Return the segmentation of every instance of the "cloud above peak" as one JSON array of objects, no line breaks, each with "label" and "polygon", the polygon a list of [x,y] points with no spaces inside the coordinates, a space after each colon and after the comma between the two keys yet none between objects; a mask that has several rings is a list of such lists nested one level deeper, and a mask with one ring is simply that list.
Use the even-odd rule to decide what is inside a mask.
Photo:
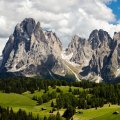
[{"label": "cloud above peak", "polygon": [[[81,36],[82,37],[88,38],[88,37],[90,33],[93,29],[103,29],[109,32],[112,37],[115,30],[116,31],[120,31],[120,24],[115,24],[117,25],[111,24],[117,22],[116,17],[117,16],[113,14],[112,8],[111,10],[107,5],[109,3],[117,0],[43,0],[12,0],[12,2],[9,0],[0,0],[0,43],[4,44],[3,41],[4,38],[8,38],[11,33],[12,35],[15,25],[20,22],[25,18],[30,17],[34,18],[36,21],[40,21],[42,27],[55,31],[60,38],[63,43],[64,47],[65,46],[70,42],[72,36],[76,34]],[[3,47],[0,46],[0,52],[2,51]]]}]

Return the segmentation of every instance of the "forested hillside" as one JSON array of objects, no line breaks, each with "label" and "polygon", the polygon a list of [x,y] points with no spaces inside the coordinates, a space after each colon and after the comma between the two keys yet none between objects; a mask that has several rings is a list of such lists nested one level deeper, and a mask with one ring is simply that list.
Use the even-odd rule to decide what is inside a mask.
[{"label": "forested hillside", "polygon": [[[116,83],[117,84],[112,84],[102,83],[98,84],[93,82],[86,81],[76,82],[68,82],[60,80],[41,80],[37,78],[30,78],[18,77],[20,78],[15,78],[1,79],[0,82],[0,92],[1,90],[0,97],[0,105],[6,108],[8,106],[13,108],[13,112],[15,108],[16,113],[20,109],[24,110],[25,114],[29,115],[29,113],[34,113],[33,115],[33,119],[37,120],[38,118],[41,119],[45,118],[46,119],[54,119],[52,118],[53,116],[55,120],[55,116],[57,115],[62,119],[70,119],[79,113],[84,115],[84,113],[80,111],[84,110],[95,109],[95,110],[100,109],[104,109],[104,106],[108,105],[110,107],[114,105],[119,105],[120,103],[120,84]],[[2,112],[0,116],[4,116]],[[10,99],[5,99],[8,97]],[[15,114],[12,116],[16,116]]]}]

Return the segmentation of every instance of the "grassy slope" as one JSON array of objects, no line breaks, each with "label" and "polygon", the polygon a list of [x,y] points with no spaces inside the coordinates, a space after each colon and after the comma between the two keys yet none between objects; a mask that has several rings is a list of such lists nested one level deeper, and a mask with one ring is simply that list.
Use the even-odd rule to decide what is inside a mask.
[{"label": "grassy slope", "polygon": [[7,106],[17,106],[15,107],[20,106],[28,106],[32,107],[36,105],[36,101],[34,101],[25,96],[17,94],[12,93],[8,94],[4,93],[0,93],[0,105]]},{"label": "grassy slope", "polygon": [[[50,107],[51,103],[51,101],[54,101],[55,104],[55,99],[52,100],[47,103],[41,104],[43,105],[37,106],[37,105],[36,101],[34,101],[31,99],[33,95],[37,95],[40,96],[42,95],[44,91],[43,90],[39,92],[37,91],[33,94],[28,93],[30,92],[26,92],[22,95],[12,93],[8,94],[4,93],[0,93],[0,105],[7,107],[8,106],[13,107],[13,108],[15,111],[19,109],[20,108],[21,108],[27,111],[28,112],[33,112],[34,116],[35,115],[39,114],[42,118],[44,115],[48,116],[50,115],[49,111],[53,108]],[[106,105],[102,108],[98,108],[97,110],[93,109],[84,110],[80,110],[78,111],[83,111],[83,114],[78,114],[78,113],[74,115],[74,120],[119,120],[120,118],[120,114],[116,115],[111,114],[115,111],[119,111],[120,113],[120,106],[115,105],[111,105],[111,107],[108,107],[108,105]],[[60,86],[62,87],[58,87],[65,93],[68,92],[69,88],[67,85],[66,87]],[[64,113],[65,109],[61,109],[60,111],[61,115]],[[49,88],[49,92],[55,91],[55,89]],[[48,109],[43,111],[42,112],[41,108],[45,108],[44,107]],[[74,87],[72,87],[72,89],[77,89]],[[57,111],[53,113],[54,114],[58,113],[57,112]],[[82,90],[82,88],[79,89]]]},{"label": "grassy slope", "polygon": [[111,107],[110,107],[107,105],[103,106],[105,107],[99,108],[97,110],[95,109],[81,110],[83,113],[84,114],[78,114],[78,112],[75,116],[74,114],[74,119],[76,120],[80,120],[78,119],[83,120],[116,120],[120,119],[120,115],[113,115],[112,113],[116,111],[120,111],[120,106],[115,105],[111,105]]},{"label": "grassy slope", "polygon": [[[0,106],[8,107],[8,106],[13,108],[14,111],[16,111],[21,108],[22,109],[28,112],[32,112],[35,115],[39,114],[42,118],[44,115],[49,116],[50,114],[50,110],[52,110],[52,107],[49,106],[51,106],[51,102],[54,101],[55,104],[55,99],[52,100],[39,106],[36,101],[32,100],[32,98],[34,95],[41,96],[44,94],[44,90],[40,90],[42,91],[35,91],[35,93],[31,94],[28,92],[26,92],[21,95],[12,93],[8,94],[4,93],[0,93]],[[60,87],[59,87],[64,93],[68,92],[69,88],[69,86],[64,87],[62,86]],[[48,92],[56,91],[56,89],[51,89],[53,88],[49,87],[49,91]],[[41,108],[47,108],[47,110],[42,111]],[[66,110],[61,110],[61,114],[62,113]],[[74,87],[72,87],[72,89],[77,89]],[[82,90],[82,88],[79,89]],[[56,113],[55,111],[54,115]]]},{"label": "grassy slope", "polygon": [[120,120],[120,114],[117,115],[111,114],[115,111],[119,111],[120,113],[120,107],[116,106],[113,108],[109,109],[105,109],[105,111],[108,111],[103,115],[99,116],[91,120]]}]

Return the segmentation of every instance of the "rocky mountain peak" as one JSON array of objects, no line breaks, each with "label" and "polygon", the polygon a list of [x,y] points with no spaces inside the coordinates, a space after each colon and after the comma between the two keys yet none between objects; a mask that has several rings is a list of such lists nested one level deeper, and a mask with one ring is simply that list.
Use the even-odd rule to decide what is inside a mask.
[{"label": "rocky mountain peak", "polygon": [[36,23],[34,19],[32,18],[27,18],[23,20],[20,25],[23,29],[24,33],[25,32],[30,36],[32,33],[36,25]]},{"label": "rocky mountain peak", "polygon": [[7,43],[3,51],[2,60],[0,60],[0,71],[11,72],[16,75],[29,76],[29,77],[38,75],[41,76],[48,76],[53,78],[57,75],[64,76],[68,73],[74,74],[77,79],[77,80],[84,79],[88,79],[92,81],[99,82],[103,79],[106,80],[110,80],[117,77],[120,77],[120,32],[115,32],[114,35],[113,40],[107,32],[101,29],[99,30],[96,29],[92,31],[88,39],[83,38],[78,36],[78,35],[73,36],[71,41],[68,46],[68,48],[64,51],[62,51],[62,44],[60,40],[54,32],[45,30],[41,27],[40,22],[36,22],[33,18],[25,18],[21,23],[17,24],[13,33],[9,38]]},{"label": "rocky mountain peak", "polygon": [[67,51],[66,53],[71,54],[71,53],[73,54],[70,60],[71,61],[76,63],[80,65],[80,69],[79,67],[80,73],[80,77],[84,79],[92,79],[90,80],[99,82],[103,79],[107,79],[106,80],[114,78],[117,75],[115,74],[120,75],[119,67],[120,63],[120,33],[115,33],[113,39],[110,36],[107,32],[101,29],[99,30],[96,29],[92,31],[88,39],[89,40],[81,39],[80,37],[76,36],[74,37],[68,46]]},{"label": "rocky mountain peak", "polygon": [[[50,74],[50,71],[53,72],[60,69],[64,69],[64,66],[63,68],[62,63],[59,57],[61,53],[62,49],[62,45],[59,39],[56,35],[55,33],[51,32],[44,31],[40,25],[40,22],[37,22],[37,25],[33,18],[26,18],[19,24],[17,24],[13,33],[9,38],[9,39],[3,51],[3,60],[1,69],[6,71],[13,72],[18,72],[26,76],[27,75],[32,75],[36,74],[37,75],[46,74]],[[46,71],[42,70],[45,69],[46,69]],[[64,70],[63,73],[64,75]]]},{"label": "rocky mountain peak", "polygon": [[73,36],[73,37],[70,43],[69,44],[67,49],[66,50],[67,54],[71,54],[69,53],[74,52],[75,53],[77,49],[78,49],[85,45],[86,40],[85,39],[80,37],[77,35]]},{"label": "rocky mountain peak", "polygon": [[120,32],[116,33],[118,32],[114,32],[114,34],[113,39],[116,40],[120,39]]},{"label": "rocky mountain peak", "polygon": [[31,35],[36,25],[36,23],[34,19],[32,18],[25,18],[20,24],[18,23],[15,28],[14,34],[18,36],[18,37],[22,35],[23,33],[27,35],[27,37],[31,37]]},{"label": "rocky mountain peak", "polygon": [[109,34],[105,31],[101,29],[99,30],[95,29],[97,30],[93,30],[90,35],[88,40],[90,44],[92,49],[94,50],[102,46],[103,45],[107,44],[107,46],[111,48],[113,43],[112,44],[112,39]]},{"label": "rocky mountain peak", "polygon": [[68,48],[66,50],[66,54],[68,55],[72,54],[72,56],[70,60],[72,62],[74,62],[81,65],[88,64],[87,60],[89,57],[91,50],[89,44],[88,46],[88,41],[84,38],[80,37],[76,35],[75,35],[72,39],[69,45],[68,44]]}]

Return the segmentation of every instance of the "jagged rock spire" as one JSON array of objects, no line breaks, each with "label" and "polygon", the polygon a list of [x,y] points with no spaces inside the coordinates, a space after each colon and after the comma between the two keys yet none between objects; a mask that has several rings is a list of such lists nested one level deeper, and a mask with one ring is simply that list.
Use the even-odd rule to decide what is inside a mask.
[{"label": "jagged rock spire", "polygon": [[[19,72],[24,75],[32,75],[36,74],[37,75],[46,74],[53,70],[53,72],[56,72],[56,69],[62,69],[60,70],[64,69],[64,68],[60,59],[59,58],[60,55],[62,50],[62,45],[59,39],[56,35],[55,33],[51,32],[43,31],[43,30],[40,25],[40,22],[37,22],[37,25],[33,18],[26,18],[19,24],[17,24],[13,33],[10,37],[3,51],[3,60],[1,68],[3,70],[11,72]],[[44,72],[43,68],[47,70]]]}]

